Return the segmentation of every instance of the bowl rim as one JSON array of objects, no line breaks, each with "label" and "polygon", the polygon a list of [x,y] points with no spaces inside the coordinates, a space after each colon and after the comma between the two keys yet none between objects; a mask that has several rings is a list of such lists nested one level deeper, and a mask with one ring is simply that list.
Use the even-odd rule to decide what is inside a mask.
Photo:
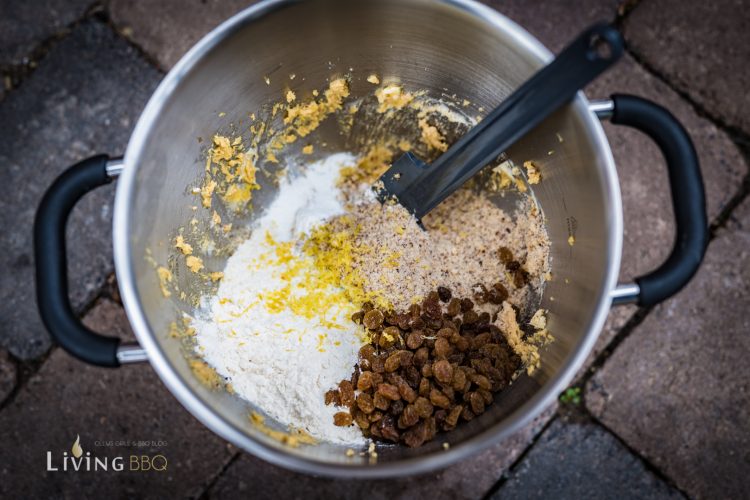
[{"label": "bowl rim", "polygon": [[[244,26],[297,0],[264,0],[238,13],[215,28],[194,45],[167,74],[155,90],[139,118],[126,148],[123,173],[118,181],[114,206],[113,239],[115,268],[121,296],[129,321],[141,346],[146,350],[149,361],[164,384],[185,408],[203,424],[221,437],[248,452],[275,465],[300,472],[331,477],[364,478],[396,477],[417,474],[445,467],[502,441],[526,425],[548,408],[575,375],[589,354],[604,324],[611,302],[610,293],[616,286],[620,265],[623,233],[622,210],[619,185],[612,153],[600,122],[588,108],[588,101],[581,91],[572,104],[584,119],[593,135],[592,140],[600,146],[605,194],[610,200],[608,251],[609,262],[605,284],[598,297],[595,312],[581,341],[561,369],[530,398],[508,416],[474,436],[445,450],[422,456],[374,464],[326,462],[289,453],[255,439],[214,411],[182,379],[157,342],[138,296],[129,239],[131,225],[130,208],[134,192],[137,170],[147,139],[163,108],[182,79],[214,48]],[[541,65],[553,59],[552,53],[524,29],[494,9],[471,0],[435,0],[481,19],[495,29],[513,37]]]}]

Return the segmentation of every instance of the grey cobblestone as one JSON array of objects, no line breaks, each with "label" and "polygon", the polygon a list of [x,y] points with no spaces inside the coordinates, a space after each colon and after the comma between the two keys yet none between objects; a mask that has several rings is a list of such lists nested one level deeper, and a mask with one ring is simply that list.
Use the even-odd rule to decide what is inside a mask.
[{"label": "grey cobblestone", "polygon": [[716,0],[708,2],[686,2],[682,0],[650,0],[641,2],[627,18],[625,26],[626,37],[633,51],[680,90],[686,93],[712,116],[716,116],[729,125],[740,129],[746,134],[750,134],[750,101],[746,98],[750,76],[750,68],[747,63],[750,58],[748,3],[742,0]]},{"label": "grey cobblestone", "polygon": [[750,323],[743,307],[750,299],[750,199],[735,211],[726,229],[721,230],[709,247],[705,263],[691,284],[677,296],[658,306],[619,347],[603,367],[588,384],[586,399],[589,410],[640,453],[646,457],[690,495],[699,498],[740,498],[746,496],[750,483],[747,471],[750,464],[750,437],[746,431],[750,416],[750,367],[746,361],[750,346]]},{"label": "grey cobblestone", "polygon": [[239,11],[255,2],[251,0],[207,0],[199,2],[186,2],[179,0],[164,0],[156,2],[147,0],[109,0],[108,4],[113,21],[118,28],[158,61],[162,68],[171,68],[188,49],[213,28]]},{"label": "grey cobblestone", "polygon": [[[22,64],[34,49],[47,38],[63,32],[67,26],[81,17],[89,6],[93,4],[93,0],[40,0],[30,1],[0,0],[0,66]],[[3,91],[0,90],[0,99]]]},{"label": "grey cobblestone", "polygon": [[[160,74],[144,62],[134,49],[114,34],[108,26],[97,22],[86,22],[54,47],[32,75],[19,88],[12,90],[0,104],[0,183],[5,189],[0,205],[0,225],[11,230],[0,233],[0,243],[3,249],[0,262],[5,274],[0,284],[0,315],[5,323],[0,335],[0,344],[22,360],[37,357],[48,349],[50,342],[36,311],[31,233],[34,214],[43,193],[55,177],[71,164],[96,153],[122,154],[130,132],[143,105],[160,78]],[[112,269],[111,222],[114,185],[96,190],[83,199],[74,210],[68,229],[70,289],[74,307],[79,308],[92,299]]]},{"label": "grey cobblestone", "polygon": [[[76,496],[86,498],[131,497],[156,498],[196,497],[236,451],[194,419],[171,395],[147,364],[110,369],[88,366],[57,348],[40,369],[19,392],[12,402],[0,414],[0,428],[13,431],[3,433],[3,445],[0,451],[0,498],[56,498]],[[84,451],[98,458],[123,456],[125,471],[47,471],[47,450],[53,453],[53,467],[61,468],[62,452],[69,452],[77,435]],[[100,301],[86,316],[85,323],[94,330],[127,338],[132,336],[124,312],[120,306],[108,301]],[[130,455],[158,455],[166,457],[166,471],[130,471]],[[114,446],[112,441],[157,441],[156,445],[140,446]]]},{"label": "grey cobblestone", "polygon": [[506,483],[492,496],[492,500],[511,499],[540,499],[553,498],[561,500],[576,500],[610,498],[624,499],[678,499],[684,497],[645,468],[643,464],[611,435],[598,426],[586,423],[566,423],[557,418],[543,434],[524,460],[512,473]]},{"label": "grey cobblestone", "polygon": [[0,406],[12,392],[16,385],[17,381],[17,373],[16,366],[6,350],[0,348]]}]

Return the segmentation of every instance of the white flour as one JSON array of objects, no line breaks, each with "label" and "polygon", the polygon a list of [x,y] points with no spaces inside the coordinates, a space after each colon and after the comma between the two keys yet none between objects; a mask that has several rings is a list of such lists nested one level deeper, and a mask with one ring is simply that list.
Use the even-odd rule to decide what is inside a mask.
[{"label": "white flour", "polygon": [[[193,321],[200,354],[221,375],[228,378],[237,394],[256,405],[280,423],[302,429],[317,439],[341,444],[363,444],[365,440],[357,426],[338,427],[333,424],[333,414],[342,409],[324,405],[324,393],[351,376],[361,342],[349,317],[353,310],[343,304],[333,305],[310,318],[294,313],[287,307],[273,309],[274,297],[287,292],[286,299],[304,296],[308,292],[299,278],[289,281],[288,275],[299,275],[291,269],[311,269],[311,259],[286,242],[291,242],[323,220],[345,212],[337,196],[336,180],[341,167],[354,164],[354,157],[345,153],[336,154],[309,166],[303,177],[282,180],[278,196],[255,225],[251,238],[240,245],[227,263],[219,289]],[[320,322],[335,323],[338,327],[325,326]]]}]

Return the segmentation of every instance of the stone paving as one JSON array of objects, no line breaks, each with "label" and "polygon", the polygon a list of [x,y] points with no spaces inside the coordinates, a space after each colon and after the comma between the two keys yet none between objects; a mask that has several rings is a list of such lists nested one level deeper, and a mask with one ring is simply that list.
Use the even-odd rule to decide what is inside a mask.
[{"label": "stone paving", "polygon": [[[0,259],[4,274],[0,287],[4,299],[0,305],[4,326],[2,336],[3,346],[20,359],[35,359],[50,348],[50,340],[37,315],[34,297],[31,227],[36,208],[45,189],[67,166],[88,156],[104,151],[114,155],[122,154],[131,130],[141,110],[160,78],[160,74],[138,56],[138,52],[103,23],[90,20],[83,22],[53,46],[18,89],[10,92],[0,104],[0,157],[2,184],[11,186],[0,200],[0,225],[13,231],[3,231],[0,240],[3,250]],[[69,269],[72,302],[79,311],[96,296],[113,270],[111,242],[111,223],[114,189],[113,185],[95,191],[77,205],[68,228],[69,240]]]},{"label": "stone paving", "polygon": [[[160,78],[196,40],[217,24],[247,5],[249,1],[132,1],[42,0],[22,3],[0,0],[0,183],[9,187],[0,201],[2,292],[0,343],[0,428],[7,429],[0,457],[0,496],[65,497],[77,492],[92,496],[116,492],[118,496],[233,498],[243,493],[258,498],[346,497],[401,498],[742,498],[750,487],[750,406],[749,321],[743,308],[750,302],[750,209],[748,173],[750,142],[747,98],[750,16],[741,0],[708,2],[665,0],[557,0],[538,2],[492,0],[486,3],[513,18],[555,52],[588,23],[607,18],[623,26],[629,51],[621,63],[586,90],[592,99],[626,91],[664,104],[684,123],[694,139],[705,179],[713,234],[705,264],[692,283],[676,297],[648,311],[633,306],[613,310],[591,357],[573,385],[582,389],[582,403],[558,403],[510,439],[442,472],[392,481],[336,481],[288,472],[240,452],[203,427],[180,406],[146,364],[108,371],[83,365],[50,343],[35,310],[30,224],[43,190],[67,165],[97,152],[121,154],[137,116]],[[621,278],[624,282],[656,266],[665,256],[674,233],[662,159],[654,146],[637,132],[604,124],[618,166],[624,206],[625,232]],[[70,284],[74,305],[92,329],[128,338],[131,334],[112,282],[111,233],[112,187],[98,190],[78,204],[69,228]],[[140,449],[151,453],[163,450],[170,460],[168,473],[46,474],[43,455],[49,449],[67,449],[79,433],[85,450],[95,450],[94,438],[113,440],[145,437],[167,441]],[[96,455],[111,455],[116,450],[102,446]]]},{"label": "stone paving", "polygon": [[561,499],[607,498],[615,496],[619,499],[680,499],[682,495],[648,470],[645,465],[612,435],[593,423],[566,422],[562,419],[556,419],[508,479],[501,489],[490,497],[495,500],[523,498],[530,499],[556,498]]}]

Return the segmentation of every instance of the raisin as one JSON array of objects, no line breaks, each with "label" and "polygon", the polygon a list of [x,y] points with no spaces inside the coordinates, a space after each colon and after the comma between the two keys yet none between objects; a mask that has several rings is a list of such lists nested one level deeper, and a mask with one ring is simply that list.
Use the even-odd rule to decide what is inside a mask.
[{"label": "raisin", "polygon": [[450,329],[454,332],[459,332],[460,328],[459,327],[452,318],[444,318],[442,322],[442,328]]},{"label": "raisin", "polygon": [[428,351],[428,358],[429,356],[429,351],[434,348],[435,339],[434,335],[435,335],[434,329],[433,331],[428,330],[426,335],[425,337],[425,341],[422,348],[426,347]]},{"label": "raisin", "polygon": [[504,246],[503,246],[498,249],[498,257],[501,263],[505,265],[513,261],[513,255],[510,249]]},{"label": "raisin", "polygon": [[364,392],[369,390],[373,387],[372,380],[372,372],[368,371],[365,371],[360,374],[357,385],[357,390]]},{"label": "raisin", "polygon": [[434,363],[432,367],[433,373],[435,377],[439,382],[446,383],[450,382],[452,379],[454,370],[450,363],[446,360],[439,360]]},{"label": "raisin", "polygon": [[427,362],[422,366],[421,371],[422,376],[426,378],[431,378],[433,375],[431,363]]},{"label": "raisin", "polygon": [[401,379],[397,384],[398,389],[401,397],[402,398],[409,403],[413,403],[417,397],[417,393],[409,385],[405,380]]},{"label": "raisin", "polygon": [[354,421],[360,429],[364,430],[369,428],[370,424],[369,420],[366,414],[358,410],[353,414],[353,419]]},{"label": "raisin", "polygon": [[348,412],[338,412],[334,414],[334,425],[344,427],[351,425],[353,421],[351,414]]},{"label": "raisin", "polygon": [[486,376],[479,374],[474,374],[469,377],[470,381],[475,384],[482,389],[490,390],[491,386],[491,382]]},{"label": "raisin", "polygon": [[463,353],[453,353],[446,358],[451,364],[458,365],[459,365],[464,362],[465,356]]},{"label": "raisin", "polygon": [[372,363],[371,370],[375,373],[382,374],[385,370],[384,364],[384,360],[380,357],[379,356],[375,356],[372,361]]},{"label": "raisin", "polygon": [[458,351],[463,352],[467,351],[471,345],[470,340],[463,336],[459,336],[455,343],[455,347]]},{"label": "raisin", "polygon": [[387,411],[391,403],[389,399],[385,397],[382,393],[376,392],[373,397],[373,403],[376,408],[383,411]]},{"label": "raisin", "polygon": [[366,393],[360,393],[356,399],[357,406],[360,410],[366,414],[372,413],[375,409],[372,397]]},{"label": "raisin", "polygon": [[469,299],[467,298],[463,298],[465,299],[461,299],[460,305],[461,307],[461,311],[465,313],[466,312],[472,310],[474,306],[474,303]]},{"label": "raisin", "polygon": [[488,331],[484,333],[480,334],[473,338],[471,344],[472,349],[477,350],[481,348],[491,340],[491,335]]},{"label": "raisin", "polygon": [[413,331],[406,337],[406,344],[409,349],[416,350],[421,346],[424,340],[422,331]]},{"label": "raisin", "polygon": [[410,327],[411,319],[412,319],[410,315],[408,314],[398,314],[396,317],[396,324],[400,329],[404,330],[408,330]]},{"label": "raisin", "polygon": [[419,396],[413,403],[413,405],[418,414],[422,418],[426,418],[431,416],[433,412],[433,406],[427,398]]},{"label": "raisin", "polygon": [[480,393],[476,392],[472,392],[469,397],[469,401],[474,414],[478,415],[483,413],[485,409],[485,404],[484,399]]},{"label": "raisin", "polygon": [[463,324],[466,325],[472,325],[476,323],[479,319],[479,315],[473,310],[468,310],[470,311],[465,312],[463,316]]},{"label": "raisin", "polygon": [[432,389],[429,396],[430,402],[434,405],[446,409],[450,408],[450,401],[448,397],[443,394],[443,393],[436,389]]},{"label": "raisin", "polygon": [[454,400],[455,398],[455,392],[451,386],[445,384],[441,384],[441,390],[444,395],[450,399],[448,400]]},{"label": "raisin", "polygon": [[326,392],[324,397],[324,401],[327,406],[333,404],[336,406],[341,406],[340,394],[338,390],[333,389]]},{"label": "raisin", "polygon": [[384,315],[384,323],[390,325],[395,325],[396,323],[397,314],[396,312],[391,310],[391,311],[386,312]]},{"label": "raisin", "polygon": [[491,365],[488,359],[479,357],[481,358],[472,359],[471,364],[474,369],[481,374],[486,375],[491,367]]},{"label": "raisin", "polygon": [[461,313],[461,301],[456,298],[452,298],[448,304],[447,309],[447,313],[449,317],[454,317]]},{"label": "raisin", "polygon": [[359,360],[367,360],[371,361],[375,355],[375,348],[369,344],[365,344],[359,351]]},{"label": "raisin", "polygon": [[393,401],[398,400],[401,398],[399,391],[397,387],[393,385],[385,383],[383,383],[378,386],[377,392],[381,393],[386,398]]},{"label": "raisin", "polygon": [[405,369],[412,366],[414,354],[410,351],[406,350],[399,351],[400,355],[400,366]]},{"label": "raisin", "polygon": [[419,304],[411,304],[408,310],[409,314],[412,318],[416,318],[420,316],[421,312],[421,308],[420,308]]},{"label": "raisin", "polygon": [[489,358],[494,361],[503,357],[505,353],[501,346],[497,344],[493,343],[487,343],[479,348],[479,352],[484,356]]},{"label": "raisin", "polygon": [[383,313],[379,310],[375,309],[371,309],[365,313],[363,319],[363,323],[365,327],[371,330],[374,330],[382,326],[384,319]]},{"label": "raisin", "polygon": [[414,448],[421,446],[425,440],[425,434],[423,426],[418,425],[411,428],[402,435],[402,439],[407,446]]},{"label": "raisin", "polygon": [[428,298],[423,301],[422,305],[422,309],[427,318],[432,320],[436,320],[441,319],[442,315],[442,310],[440,305],[437,299],[433,300]]},{"label": "raisin", "polygon": [[395,428],[395,421],[394,417],[390,415],[386,415],[380,422],[379,427],[380,433],[383,439],[385,439],[396,443],[400,440],[400,435],[399,431]]},{"label": "raisin", "polygon": [[398,420],[398,428],[403,429],[413,426],[419,422],[420,417],[414,405],[410,404],[406,405]]},{"label": "raisin", "polygon": [[433,440],[437,432],[437,427],[435,419],[430,417],[423,421],[425,429],[425,440],[428,441]]},{"label": "raisin", "polygon": [[425,327],[425,323],[423,319],[419,316],[416,316],[411,318],[409,325],[410,329],[415,330],[419,330]]},{"label": "raisin", "polygon": [[450,339],[453,335],[455,330],[451,328],[442,328],[435,334],[439,338],[443,338]]},{"label": "raisin", "polygon": [[489,331],[492,337],[493,341],[498,342],[503,341],[504,337],[500,328],[495,325],[490,324]]},{"label": "raisin", "polygon": [[418,370],[414,366],[410,366],[405,369],[404,376],[406,381],[411,387],[416,389],[418,387],[421,376]]},{"label": "raisin", "polygon": [[434,412],[434,419],[438,427],[443,428],[444,423],[448,413],[445,409],[440,409]]},{"label": "raisin", "polygon": [[418,391],[419,395],[425,397],[429,396],[431,388],[431,385],[428,379],[424,378],[420,380]]},{"label": "raisin", "polygon": [[452,348],[449,341],[445,337],[441,337],[435,340],[435,356],[439,358],[444,358],[451,354]]},{"label": "raisin", "polygon": [[386,360],[384,365],[385,371],[389,373],[394,372],[400,367],[401,361],[401,357],[400,352],[397,351],[390,355]]},{"label": "raisin", "polygon": [[401,332],[399,328],[395,326],[390,326],[385,328],[382,332],[380,337],[379,344],[381,347],[386,348],[392,347],[395,343],[399,341]]},{"label": "raisin", "polygon": [[471,409],[467,406],[466,405],[461,413],[461,417],[466,421],[469,421],[473,419],[475,415],[474,414]]},{"label": "raisin", "polygon": [[489,292],[489,301],[494,304],[500,304],[507,299],[509,295],[507,290],[503,284],[497,281],[492,287]]},{"label": "raisin", "polygon": [[353,387],[357,387],[360,374],[361,373],[358,365],[355,365],[355,367],[352,376],[350,380],[352,384]]},{"label": "raisin", "polygon": [[362,321],[365,313],[363,311],[359,311],[352,314],[351,319],[354,323],[358,324],[362,324]]},{"label": "raisin", "polygon": [[492,393],[488,390],[486,390],[481,388],[476,391],[476,392],[481,395],[485,403],[485,405],[489,405],[492,404],[494,399]]},{"label": "raisin", "polygon": [[350,381],[344,380],[339,383],[340,399],[342,405],[351,408],[354,404],[355,399],[354,391],[353,387]]},{"label": "raisin", "polygon": [[472,286],[472,292],[475,303],[482,304],[487,303],[488,299],[487,293],[488,291],[485,285],[479,283]]},{"label": "raisin", "polygon": [[440,286],[437,290],[438,296],[441,302],[447,302],[451,300],[452,294],[451,290],[445,287]]},{"label": "raisin", "polygon": [[488,322],[484,321],[480,318],[476,324],[474,326],[476,334],[477,333],[484,333],[489,331],[489,326],[490,324]]},{"label": "raisin", "polygon": [[403,411],[405,404],[403,401],[399,400],[400,401],[394,401],[390,403],[390,407],[388,410],[391,415],[396,416],[400,415]]},{"label": "raisin", "polygon": [[459,405],[450,409],[450,410],[445,419],[443,427],[444,430],[450,430],[454,428],[457,424],[463,410],[463,406]]},{"label": "raisin", "polygon": [[371,423],[370,425],[369,432],[370,430],[370,435],[377,438],[382,438],[382,436],[378,423]]},{"label": "raisin", "polygon": [[467,379],[465,374],[463,370],[459,369],[455,369],[453,372],[453,377],[451,381],[452,388],[458,391],[462,390],[466,383]]},{"label": "raisin", "polygon": [[433,330],[438,330],[442,327],[443,323],[442,318],[429,318],[425,321],[425,325],[428,329]]},{"label": "raisin", "polygon": [[383,412],[376,410],[369,414],[369,421],[372,422],[376,422],[380,420],[383,416]]}]

